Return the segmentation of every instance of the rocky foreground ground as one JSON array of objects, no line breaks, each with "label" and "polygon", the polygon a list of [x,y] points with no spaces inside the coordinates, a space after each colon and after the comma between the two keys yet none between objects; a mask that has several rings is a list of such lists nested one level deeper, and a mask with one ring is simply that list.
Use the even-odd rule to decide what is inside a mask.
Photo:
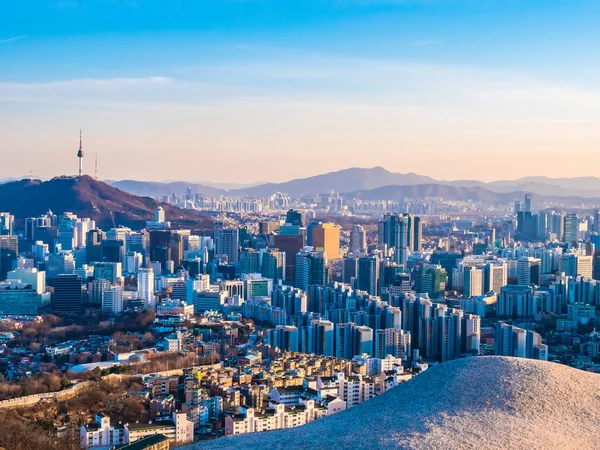
[{"label": "rocky foreground ground", "polygon": [[523,449],[591,449],[600,447],[600,375],[586,372],[549,362],[501,357],[478,357],[458,360],[435,366],[424,373],[388,392],[352,409],[298,428],[264,433],[257,433],[195,444],[186,448],[207,450],[236,448],[253,449],[392,449],[496,449],[500,448]]}]

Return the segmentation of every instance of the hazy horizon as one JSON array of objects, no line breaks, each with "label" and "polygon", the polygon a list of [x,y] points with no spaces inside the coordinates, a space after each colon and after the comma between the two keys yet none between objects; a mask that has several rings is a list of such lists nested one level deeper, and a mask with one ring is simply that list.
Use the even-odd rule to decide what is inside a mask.
[{"label": "hazy horizon", "polygon": [[485,181],[533,176],[566,177],[593,176],[600,159],[597,152],[600,141],[599,29],[594,19],[600,15],[600,2],[538,1],[473,2],[466,0],[305,0],[301,2],[277,0],[156,2],[144,0],[133,2],[39,1],[33,7],[27,2],[5,2],[0,10],[0,179],[32,171],[37,178],[76,173],[79,129],[83,128],[86,173],[94,174],[94,157],[97,153],[101,179],[175,179],[248,184],[263,180],[280,182],[351,167],[382,166],[393,172],[412,172],[443,180],[475,179]]},{"label": "hazy horizon", "polygon": [[[202,184],[215,187],[224,186],[232,186],[236,188],[248,187],[271,183],[275,184],[284,183],[296,180],[310,178],[323,175],[327,175],[338,172],[355,169],[366,170],[374,169],[378,167],[393,173],[406,175],[410,174],[432,178],[434,182],[438,183],[463,181],[468,182],[495,183],[493,182],[514,182],[526,179],[542,177],[546,177],[545,175],[527,175],[517,178],[502,178],[487,181],[473,178],[469,179],[462,178],[452,179],[438,179],[426,174],[410,172],[395,172],[381,166],[375,166],[373,167],[350,167],[342,168],[329,172],[322,172],[310,174],[296,178],[283,179],[278,181],[274,180],[252,181],[245,183],[241,183],[234,181],[193,180],[185,179],[154,179],[132,178],[115,179],[99,177],[100,181],[109,182],[129,181],[155,183],[179,183]],[[561,179],[594,178],[600,179],[600,176],[594,175],[583,175],[572,177],[548,177],[551,180]],[[21,176],[14,176],[0,177],[0,182],[15,180],[28,179],[31,175],[23,175]],[[33,175],[33,179],[47,180],[58,177],[69,176],[75,177],[75,174],[58,174],[46,177]],[[94,176],[94,173],[89,173],[84,170],[84,175]]]}]

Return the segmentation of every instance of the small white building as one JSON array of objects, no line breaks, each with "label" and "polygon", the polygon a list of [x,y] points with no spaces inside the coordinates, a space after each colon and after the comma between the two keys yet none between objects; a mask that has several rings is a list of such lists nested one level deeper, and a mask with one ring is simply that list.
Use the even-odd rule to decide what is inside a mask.
[{"label": "small white building", "polygon": [[159,434],[165,435],[173,444],[179,445],[193,442],[194,426],[193,422],[188,420],[186,412],[174,412],[171,420],[158,421],[153,423],[145,423],[125,424],[124,429],[124,439],[125,443],[132,443],[144,437]]},{"label": "small white building", "polygon": [[96,414],[96,418],[95,423],[82,426],[80,429],[80,445],[82,449],[97,448],[105,447],[110,448],[128,443],[124,439],[124,427],[121,425],[111,427],[110,418],[102,414]]}]

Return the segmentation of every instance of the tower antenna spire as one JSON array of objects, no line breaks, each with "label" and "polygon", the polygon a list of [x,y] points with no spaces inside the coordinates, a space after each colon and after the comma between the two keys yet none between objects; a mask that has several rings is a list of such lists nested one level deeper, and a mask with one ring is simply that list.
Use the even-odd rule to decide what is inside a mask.
[{"label": "tower antenna spire", "polygon": [[98,175],[98,162],[97,151],[95,154],[95,179],[97,182],[99,178]]},{"label": "tower antenna spire", "polygon": [[84,154],[82,146],[82,131],[80,128],[80,138],[79,149],[77,155],[79,162],[79,177],[83,176],[82,175],[82,171],[83,165],[82,167],[83,158]]}]

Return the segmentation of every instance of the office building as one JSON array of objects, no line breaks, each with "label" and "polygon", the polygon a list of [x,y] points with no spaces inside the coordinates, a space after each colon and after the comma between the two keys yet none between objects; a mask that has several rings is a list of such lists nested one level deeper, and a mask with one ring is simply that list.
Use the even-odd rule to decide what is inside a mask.
[{"label": "office building", "polygon": [[408,245],[410,251],[418,252],[422,252],[422,222],[420,217],[412,215],[408,215],[408,229],[409,234],[408,238],[409,240]]},{"label": "office building", "polygon": [[517,216],[517,238],[522,241],[528,242],[533,241],[537,239],[538,221],[538,216],[533,214],[529,211],[520,211]]},{"label": "office building", "polygon": [[291,209],[287,211],[286,216],[286,224],[289,224],[300,227],[304,227],[305,225],[305,220],[304,216],[300,211],[296,211],[296,210]]},{"label": "office building", "polygon": [[0,235],[0,280],[5,280],[7,275],[8,271],[12,270],[13,262],[17,260],[18,254],[18,236],[6,235]]},{"label": "office building", "polygon": [[531,212],[531,194],[525,194],[524,209],[525,212]]},{"label": "office building", "polygon": [[562,242],[564,241],[565,223],[565,218],[564,214],[560,213],[552,212],[549,217],[549,238],[553,240],[555,239]]},{"label": "office building", "polygon": [[377,257],[368,257],[364,257],[358,258],[358,266],[357,289],[366,292],[370,295],[378,295],[379,273],[379,262]]},{"label": "office building", "polygon": [[255,297],[270,297],[272,293],[273,289],[273,280],[268,278],[264,278],[260,273],[255,273],[251,274],[247,274],[243,275],[242,280],[244,284],[244,299],[251,299]]},{"label": "office building", "polygon": [[103,295],[106,290],[110,289],[111,285],[111,281],[104,279],[94,280],[88,284],[88,301],[90,305],[101,306],[103,299]]},{"label": "office building", "polygon": [[395,233],[394,243],[395,241],[394,252],[395,263],[401,265],[406,269],[407,265],[410,239],[411,234],[409,226],[409,220],[408,216],[399,216],[392,231]]},{"label": "office building", "polygon": [[219,289],[210,289],[212,290],[200,291],[192,291],[192,302],[194,306],[194,314],[201,314],[206,311],[220,311],[225,303],[227,297],[227,293]]},{"label": "office building", "polygon": [[572,242],[577,241],[579,233],[579,222],[577,214],[567,214],[564,218],[564,242]]},{"label": "office building", "polygon": [[349,248],[350,252],[354,255],[358,255],[365,254],[367,250],[366,233],[364,229],[361,225],[353,224],[350,234],[350,243]]},{"label": "office building", "polygon": [[458,267],[458,262],[462,259],[462,255],[458,253],[452,253],[441,251],[439,252],[434,252],[431,256],[430,263],[439,265],[445,270],[448,275],[448,279],[446,288],[449,290],[452,289],[456,289],[456,287],[452,285],[452,279],[451,275],[454,269]]},{"label": "office building", "polygon": [[517,264],[518,276],[518,284],[523,285],[529,285],[540,286],[541,260],[537,258],[529,257],[520,257]]},{"label": "office building", "polygon": [[263,277],[272,279],[274,284],[278,284],[279,282],[283,282],[286,278],[286,253],[282,252],[277,249],[269,249],[262,252],[262,267],[261,272]]},{"label": "office building", "polygon": [[121,284],[123,279],[122,270],[122,264],[119,262],[103,262],[99,263],[94,263],[94,279],[99,280],[107,280],[113,285]]},{"label": "office building", "polygon": [[354,281],[358,276],[358,258],[354,257],[344,257],[342,263],[342,279],[343,283],[352,285]]},{"label": "office building", "polygon": [[52,308],[54,313],[72,313],[79,314],[83,312],[82,293],[82,284],[81,279],[78,275],[63,274],[59,274],[54,281],[54,292],[52,296]]},{"label": "office building", "polygon": [[86,263],[89,264],[102,261],[102,242],[106,237],[105,233],[101,230],[97,229],[93,229],[86,233]]},{"label": "office building", "polygon": [[433,264],[424,264],[422,268],[416,273],[416,291],[419,293],[427,293],[430,298],[436,298],[443,297],[446,289],[446,285],[448,278],[446,271],[442,266]]},{"label": "office building", "polygon": [[276,234],[274,237],[274,247],[278,249],[281,252],[285,254],[285,280],[294,282],[295,277],[295,272],[296,254],[304,248],[305,236],[301,234],[291,235],[284,235]]},{"label": "office building", "polygon": [[315,251],[310,250],[310,246],[307,249],[296,254],[295,272],[294,283],[294,287],[306,291],[310,285],[315,284],[321,286],[325,286],[329,281],[329,271],[327,265],[327,258],[325,252]]},{"label": "office building", "polygon": [[35,287],[30,283],[23,282],[17,279],[10,279],[0,283],[0,314],[5,315],[37,315],[41,313],[41,308],[48,304],[50,299],[50,294],[44,293],[39,293]]},{"label": "office building", "polygon": [[20,280],[22,283],[31,285],[32,289],[36,291],[39,294],[44,294],[46,291],[46,285],[45,272],[39,270],[35,268],[17,268],[7,273],[7,280]]},{"label": "office building", "polygon": [[312,243],[310,245],[317,251],[324,252],[326,255],[328,260],[335,260],[340,258],[340,227],[332,223],[318,223],[312,230],[310,234],[312,237]]},{"label": "office building", "polygon": [[102,241],[100,246],[101,252],[101,261],[111,262],[116,263],[121,263],[124,261],[125,251],[125,247],[124,240],[115,240],[106,238]]},{"label": "office building", "polygon": [[14,216],[9,213],[5,212],[0,212],[0,235],[13,235],[14,220]]},{"label": "office building", "polygon": [[239,253],[239,274],[241,275],[260,272],[260,253],[252,249],[247,249]]}]

